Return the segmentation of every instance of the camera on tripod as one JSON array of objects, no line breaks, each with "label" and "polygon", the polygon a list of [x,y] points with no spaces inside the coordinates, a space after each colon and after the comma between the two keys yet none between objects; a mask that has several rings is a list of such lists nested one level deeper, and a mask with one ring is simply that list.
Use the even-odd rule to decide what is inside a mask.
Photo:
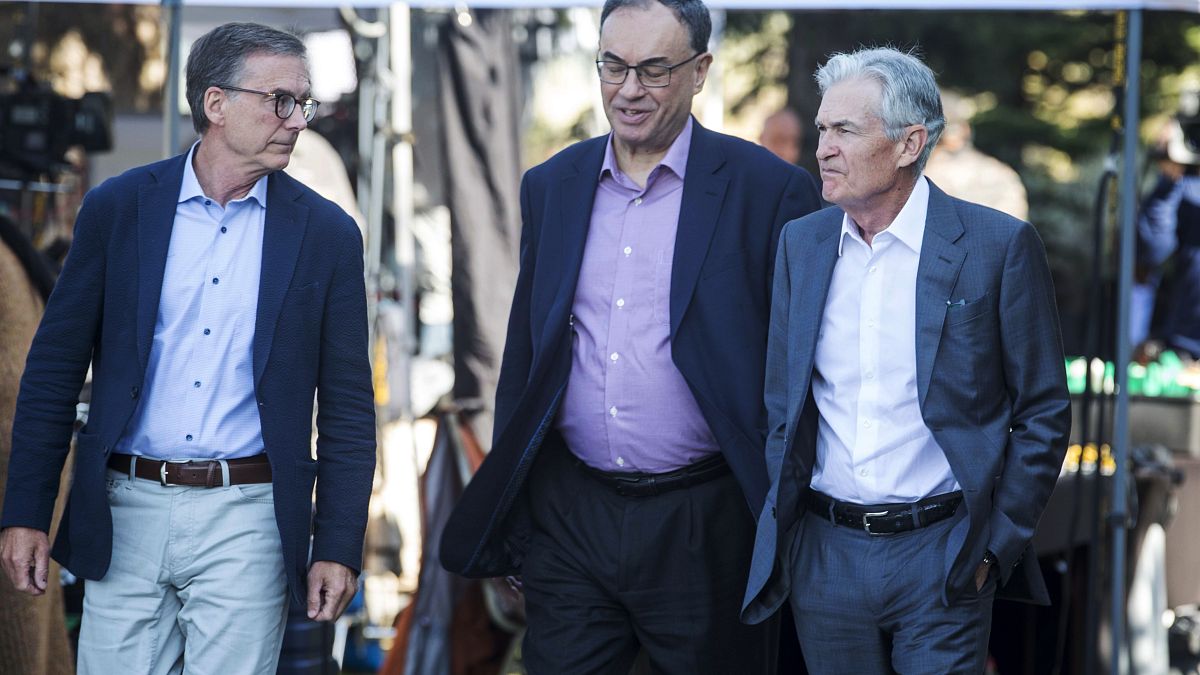
[{"label": "camera on tripod", "polygon": [[90,152],[112,150],[112,103],[109,94],[95,92],[87,93],[77,100],[57,94],[48,87],[35,83],[31,77],[0,72],[0,81],[9,80],[14,86],[0,88],[0,172],[9,173],[14,171],[25,177],[35,177],[45,174],[66,163],[65,155],[70,148],[77,145]]}]

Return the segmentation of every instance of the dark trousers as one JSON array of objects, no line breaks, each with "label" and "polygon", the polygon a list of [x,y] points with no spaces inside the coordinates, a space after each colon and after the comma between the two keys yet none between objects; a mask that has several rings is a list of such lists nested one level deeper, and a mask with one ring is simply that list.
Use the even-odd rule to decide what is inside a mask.
[{"label": "dark trousers", "polygon": [[951,528],[965,516],[961,509],[958,514],[940,522],[901,534],[873,536],[861,530],[839,527],[812,513],[805,514],[795,547],[791,602],[797,625],[797,632],[808,670],[815,675],[838,673],[849,675],[901,674],[910,675],[978,674],[984,673],[996,576],[993,572],[980,591],[950,598],[949,607],[941,601],[946,547]]},{"label": "dark trousers", "polygon": [[682,674],[766,673],[773,669],[778,636],[777,620],[758,626],[741,625],[738,616],[752,550],[755,523],[732,473],[696,486],[648,497],[624,497],[590,476],[561,444],[547,444],[529,482],[534,531],[522,570],[526,601],[527,627],[523,651],[524,666],[531,675],[598,673],[627,674],[640,648],[646,651],[653,672]]}]

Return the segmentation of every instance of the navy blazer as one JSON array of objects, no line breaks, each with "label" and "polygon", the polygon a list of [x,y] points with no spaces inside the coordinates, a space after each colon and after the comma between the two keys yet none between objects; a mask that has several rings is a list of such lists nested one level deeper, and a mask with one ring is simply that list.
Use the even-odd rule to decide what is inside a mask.
[{"label": "navy blazer", "polygon": [[[670,296],[670,332],[673,358],[743,490],[752,513],[762,504],[768,483],[764,462],[765,418],[761,397],[774,255],[782,223],[821,207],[815,185],[807,172],[782,161],[759,146],[693,125],[673,259]],[[521,186],[522,230],[520,265],[496,398],[493,447],[452,513],[441,540],[441,562],[449,571],[481,578],[518,573],[530,531],[523,487],[543,439],[551,428],[570,371],[571,347],[570,315],[608,135],[575,144],[526,173]]]},{"label": "navy blazer", "polygon": [[[1002,597],[1048,603],[1044,580],[1028,545],[1063,464],[1070,424],[1070,408],[1054,292],[1042,243],[1032,226],[997,211],[950,197],[931,183],[928,209],[917,273],[916,298],[916,360],[918,397],[923,420],[941,447],[964,494],[967,516],[950,534],[944,570],[943,600],[969,589],[986,549],[997,555]],[[772,484],[759,518],[754,555],[742,617],[753,624],[768,617],[789,597],[794,544],[802,535],[800,525],[816,455],[817,411],[810,392],[816,344],[837,254],[844,211],[834,206],[786,225],[778,254],[768,353],[765,395],[770,427],[766,455]]]},{"label": "navy blazer", "polygon": [[[12,455],[0,527],[19,526],[48,530],[75,418],[75,407],[89,364],[92,368],[92,394],[88,424],[78,432],[72,487],[51,555],[79,577],[99,580],[107,571],[111,556],[112,522],[105,491],[106,463],[137,406],[152,342],[167,255],[186,158],[182,155],[113,177],[87,194],[76,220],[74,241],[29,353],[14,418]],[[272,467],[275,510],[293,602],[305,603],[305,581],[312,533],[312,560],[329,560],[359,570],[375,459],[374,406],[368,357],[362,238],[356,224],[340,208],[280,171],[269,176],[260,285],[253,343],[253,374],[265,448]],[[317,403],[317,461],[310,459],[314,391]],[[317,484],[315,515],[312,507],[313,481]]]}]

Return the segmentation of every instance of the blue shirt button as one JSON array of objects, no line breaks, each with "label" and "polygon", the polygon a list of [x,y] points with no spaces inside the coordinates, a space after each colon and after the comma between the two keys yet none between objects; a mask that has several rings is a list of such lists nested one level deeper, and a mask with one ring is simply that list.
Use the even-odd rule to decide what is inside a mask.
[{"label": "blue shirt button", "polygon": [[185,438],[189,442],[193,440],[193,436],[191,434],[187,434]]},{"label": "blue shirt button", "polygon": [[193,385],[195,388],[199,388],[201,386],[201,382],[199,381],[195,381]]},{"label": "blue shirt button", "polygon": [[205,335],[209,335],[211,332],[212,331],[208,328],[206,328],[203,330],[203,334]]},{"label": "blue shirt button", "polygon": [[212,280],[212,284],[216,285],[217,284],[219,283],[219,278],[214,277]]},{"label": "blue shirt button", "polygon": [[221,233],[225,233],[227,232],[227,228],[226,226],[222,226],[220,229]]}]

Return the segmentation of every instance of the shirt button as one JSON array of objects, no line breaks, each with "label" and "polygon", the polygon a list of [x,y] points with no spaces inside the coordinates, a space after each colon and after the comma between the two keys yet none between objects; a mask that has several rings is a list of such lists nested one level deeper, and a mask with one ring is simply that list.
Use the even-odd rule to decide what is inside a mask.
[{"label": "shirt button", "polygon": [[877,267],[875,266],[871,266],[869,269],[869,273],[873,274],[877,271]]},{"label": "shirt button", "polygon": [[623,458],[619,457],[616,460],[616,464],[623,467],[625,465],[625,461]]},{"label": "shirt button", "polygon": [[610,356],[610,360],[614,362],[615,362],[619,359],[619,355],[617,352],[613,352]]},{"label": "shirt button", "polygon": [[616,417],[618,413],[618,409],[614,406],[609,408],[609,413],[611,417]]},{"label": "shirt button", "polygon": [[632,248],[628,246],[626,246],[623,250],[625,256],[629,256],[632,252]]},{"label": "shirt button", "polygon": [[211,200],[207,199],[205,201],[205,205],[208,206],[209,206],[212,204]]},{"label": "shirt button", "polygon": [[[872,328],[875,326],[875,322],[872,318],[867,321],[867,326]],[[215,284],[215,279],[214,282]]]},{"label": "shirt button", "polygon": [[864,468],[859,471],[859,475],[862,477],[866,477],[868,474],[868,470]]},{"label": "shirt button", "polygon": [[866,428],[870,428],[871,426],[871,421],[869,420],[864,420],[862,425]]},{"label": "shirt button", "polygon": [[203,334],[205,335],[209,335],[211,332],[212,331],[208,328],[206,328],[203,330]]},{"label": "shirt button", "polygon": [[195,381],[193,384],[194,388],[198,388],[201,386],[201,382],[199,381]]},{"label": "shirt button", "polygon": [[215,277],[212,280],[212,284],[215,284],[213,285],[219,284],[219,278]]},{"label": "shirt button", "polygon": [[874,374],[872,373],[874,372],[869,370],[865,372],[865,375],[866,379],[873,379]]},{"label": "shirt button", "polygon": [[227,232],[227,228],[226,226],[222,226],[220,229],[221,234],[222,233],[226,233]]},{"label": "shirt button", "polygon": [[191,434],[187,434],[185,438],[189,442],[193,440],[193,436]]},{"label": "shirt button", "polygon": [[643,199],[644,198],[639,197],[634,200],[634,204],[638,206],[642,205]]},{"label": "shirt button", "polygon": [[615,304],[619,307],[623,307],[625,303],[626,302],[622,299],[618,299]]}]

